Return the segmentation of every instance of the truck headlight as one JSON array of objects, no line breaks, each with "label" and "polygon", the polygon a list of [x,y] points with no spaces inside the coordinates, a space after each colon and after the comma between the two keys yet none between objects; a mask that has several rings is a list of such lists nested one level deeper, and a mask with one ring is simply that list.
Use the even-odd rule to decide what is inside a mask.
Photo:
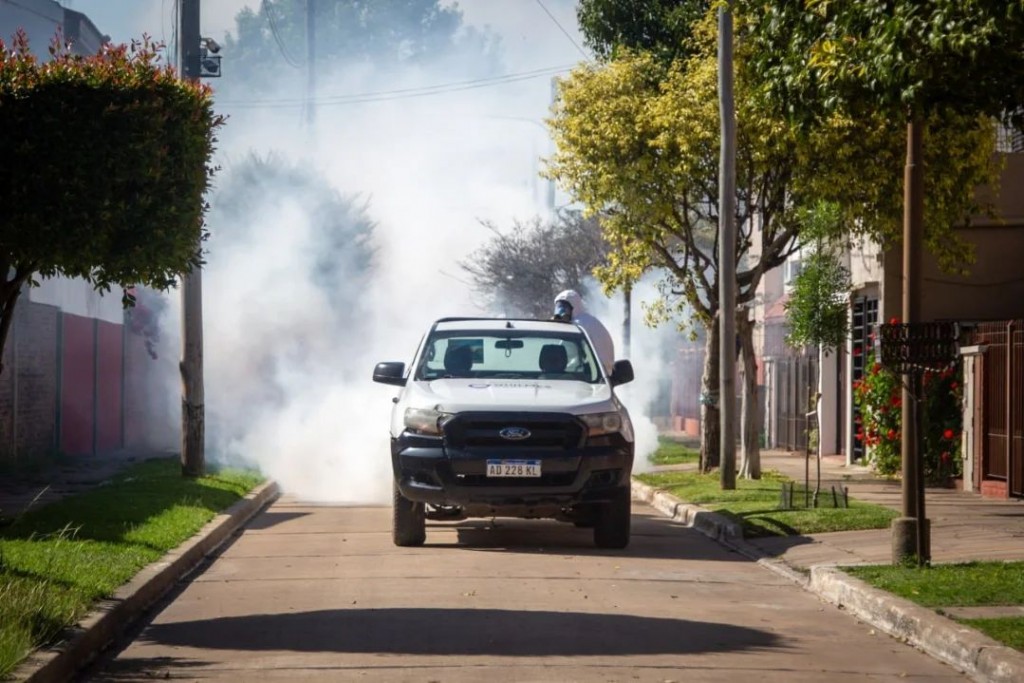
[{"label": "truck headlight", "polygon": [[580,416],[588,428],[588,436],[596,436],[620,432],[622,428],[622,416],[617,412],[606,412],[604,413],[585,414]]},{"label": "truck headlight", "polygon": [[407,408],[404,415],[404,421],[405,427],[414,433],[432,435],[440,435],[444,425],[453,415],[433,409]]}]

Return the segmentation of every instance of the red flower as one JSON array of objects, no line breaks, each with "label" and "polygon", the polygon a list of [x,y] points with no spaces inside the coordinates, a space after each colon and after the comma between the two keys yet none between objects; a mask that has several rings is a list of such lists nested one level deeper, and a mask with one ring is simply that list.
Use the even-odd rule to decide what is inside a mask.
[{"label": "red flower", "polygon": [[950,454],[948,451],[944,451],[943,453],[942,451],[940,458],[943,463],[948,463],[950,459]]},{"label": "red flower", "polygon": [[864,439],[864,434],[862,431],[858,431],[855,436],[856,440],[861,441],[865,440]]},{"label": "red flower", "polygon": [[876,361],[873,366],[872,370],[874,374],[878,374],[881,371],[882,367],[880,363]]},{"label": "red flower", "polygon": [[897,436],[898,436],[897,432],[893,429],[889,429],[887,432],[887,438],[890,440],[896,440]]},{"label": "red flower", "polygon": [[853,348],[852,353],[853,356],[858,356],[862,355],[862,349],[859,345],[855,345]]},{"label": "red flower", "polygon": [[958,388],[959,385],[958,384],[956,381],[952,381],[950,385],[950,389],[954,391]]},{"label": "red flower", "polygon": [[943,438],[946,440],[952,440],[954,436],[954,431],[951,429],[946,428],[943,433]]},{"label": "red flower", "polygon": [[894,325],[901,323],[898,317],[891,317],[889,320],[889,324]]},{"label": "red flower", "polygon": [[898,395],[893,395],[890,401],[890,405],[895,408],[901,407],[902,403],[902,398]]}]

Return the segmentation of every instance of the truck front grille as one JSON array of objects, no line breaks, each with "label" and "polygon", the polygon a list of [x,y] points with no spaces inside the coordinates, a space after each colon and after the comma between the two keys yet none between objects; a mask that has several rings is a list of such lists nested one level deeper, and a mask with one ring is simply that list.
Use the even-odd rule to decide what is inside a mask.
[{"label": "truck front grille", "polygon": [[[458,449],[486,449],[490,451],[505,449],[532,450],[565,450],[581,447],[584,437],[583,425],[571,415],[558,413],[520,413],[471,412],[458,414],[444,425],[445,444]],[[529,433],[525,438],[513,439],[502,436],[503,429],[508,434],[509,429],[520,434]]]}]

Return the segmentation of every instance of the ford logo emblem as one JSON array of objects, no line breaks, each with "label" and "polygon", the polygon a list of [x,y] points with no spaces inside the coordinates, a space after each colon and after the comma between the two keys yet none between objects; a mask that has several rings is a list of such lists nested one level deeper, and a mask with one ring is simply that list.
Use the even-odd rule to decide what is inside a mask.
[{"label": "ford logo emblem", "polygon": [[527,439],[531,436],[531,431],[521,427],[509,426],[504,428],[499,431],[499,436],[504,439],[515,441]]}]

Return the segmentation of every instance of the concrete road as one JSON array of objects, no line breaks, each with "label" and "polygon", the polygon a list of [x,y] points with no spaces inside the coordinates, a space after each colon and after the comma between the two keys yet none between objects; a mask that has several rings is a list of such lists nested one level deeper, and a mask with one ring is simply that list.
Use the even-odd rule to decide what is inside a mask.
[{"label": "concrete road", "polygon": [[634,541],[626,551],[594,550],[590,532],[554,522],[508,520],[447,523],[428,527],[427,547],[401,550],[390,543],[390,508],[312,506],[284,499],[257,518],[223,554],[173,596],[120,652],[109,655],[87,678],[108,681],[171,679],[375,681],[560,681],[751,681],[801,681],[964,680],[956,671],[860,623],[767,570],[662,517],[648,507],[634,504]]}]

